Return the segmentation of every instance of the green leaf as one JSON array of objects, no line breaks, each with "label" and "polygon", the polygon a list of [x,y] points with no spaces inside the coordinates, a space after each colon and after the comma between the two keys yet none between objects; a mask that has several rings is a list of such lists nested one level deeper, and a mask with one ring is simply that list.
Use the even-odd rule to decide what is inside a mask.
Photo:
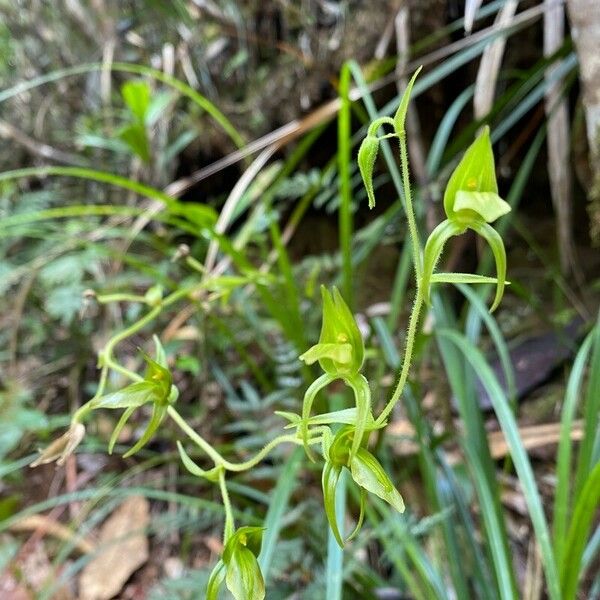
[{"label": "green leaf", "polygon": [[456,192],[454,205],[454,209],[457,213],[464,210],[472,210],[482,217],[486,222],[490,223],[511,211],[511,206],[496,193],[492,192],[484,192],[460,190]]},{"label": "green leaf", "polygon": [[477,138],[469,147],[448,181],[444,196],[444,207],[446,214],[449,219],[455,218],[456,212],[455,202],[458,191],[487,192],[497,194],[498,190],[496,180],[494,160],[489,131],[489,127],[485,126]]},{"label": "green leaf", "polygon": [[236,600],[263,600],[265,597],[265,586],[264,581],[256,556],[247,548],[243,546],[239,546],[233,551],[229,565],[227,566],[226,581],[227,587]]},{"label": "green leaf", "polygon": [[90,409],[109,409],[134,408],[141,406],[147,403],[155,402],[160,396],[160,388],[153,382],[144,380],[139,382],[134,383],[116,392],[102,396],[90,402]]},{"label": "green leaf", "polygon": [[369,207],[372,209],[375,205],[375,198],[373,184],[373,171],[378,152],[379,144],[379,139],[375,136],[367,135],[364,139],[360,146],[357,159],[360,172],[367,192]]},{"label": "green leaf", "polygon": [[[436,273],[431,276],[431,283],[474,284],[495,284],[499,281],[497,278],[467,273]],[[509,281],[504,283],[509,284]]]},{"label": "green leaf", "polygon": [[376,495],[387,502],[399,512],[404,512],[405,508],[402,497],[396,489],[381,465],[373,455],[364,448],[359,448],[356,454],[351,461],[350,466],[352,477],[359,486]]},{"label": "green leaf", "polygon": [[124,101],[135,118],[141,123],[145,122],[146,116],[150,103],[150,88],[146,82],[137,80],[139,81],[127,81],[121,88],[121,93]]},{"label": "green leaf", "polygon": [[336,512],[336,491],[342,470],[342,467],[333,464],[328,461],[325,464],[322,475],[322,485],[324,502],[324,506],[328,523],[335,538],[340,547],[344,546],[343,539],[338,527]]},{"label": "green leaf", "polygon": [[150,145],[145,127],[141,124],[136,122],[126,125],[119,130],[118,137],[126,143],[133,153],[139,157],[146,163],[150,163]]},{"label": "green leaf", "polygon": [[561,565],[561,586],[564,600],[574,600],[577,595],[577,586],[581,569],[581,562],[584,550],[600,501],[600,461],[595,466],[591,471],[583,487],[576,503],[565,546],[564,559]]},{"label": "green leaf", "polygon": [[421,65],[415,72],[409,82],[403,94],[398,108],[393,118],[395,131],[399,135],[403,135],[405,130],[405,121],[411,94],[413,86],[417,77],[422,69]]}]

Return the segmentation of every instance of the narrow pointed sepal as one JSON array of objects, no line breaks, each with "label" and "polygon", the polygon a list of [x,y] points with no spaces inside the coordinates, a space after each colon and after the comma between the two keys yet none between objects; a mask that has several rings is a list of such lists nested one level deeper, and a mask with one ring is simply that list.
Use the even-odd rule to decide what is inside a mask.
[{"label": "narrow pointed sepal", "polygon": [[325,464],[322,475],[322,485],[324,501],[324,505],[327,519],[330,527],[335,538],[340,547],[344,548],[344,543],[343,538],[339,530],[336,512],[336,491],[340,476],[342,471],[342,467],[335,465],[328,461]]},{"label": "narrow pointed sepal", "polygon": [[502,299],[506,282],[506,272],[507,264],[506,253],[503,241],[501,237],[497,231],[487,223],[477,223],[470,226],[473,230],[484,238],[488,243],[492,250],[495,259],[496,267],[496,278],[497,280],[495,298],[489,312],[492,312],[497,308]]}]

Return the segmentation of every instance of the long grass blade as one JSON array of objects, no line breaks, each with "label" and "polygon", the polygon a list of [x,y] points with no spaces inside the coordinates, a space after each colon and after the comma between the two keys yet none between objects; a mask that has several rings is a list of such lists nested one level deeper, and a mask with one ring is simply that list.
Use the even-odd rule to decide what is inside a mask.
[{"label": "long grass blade", "polygon": [[458,348],[477,374],[487,391],[509,447],[511,456],[521,484],[541,553],[549,596],[553,600],[561,600],[561,594],[557,567],[554,556],[548,527],[543,507],[531,465],[519,435],[518,427],[510,407],[494,374],[479,350],[475,347],[462,335],[454,331],[438,331],[438,335],[450,341]]}]

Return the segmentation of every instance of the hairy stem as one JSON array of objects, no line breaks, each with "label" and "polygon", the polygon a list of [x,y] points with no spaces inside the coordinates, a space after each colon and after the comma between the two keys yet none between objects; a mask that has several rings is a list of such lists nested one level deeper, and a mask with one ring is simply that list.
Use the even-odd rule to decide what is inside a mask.
[{"label": "hairy stem", "polygon": [[221,469],[219,472],[219,485],[222,497],[224,510],[225,510],[225,521],[223,541],[225,545],[234,532],[235,528],[233,514],[233,512],[229,495],[226,485],[225,476],[225,470]]},{"label": "hairy stem", "polygon": [[376,420],[376,425],[381,426],[385,421],[401,396],[408,378],[411,365],[415,339],[422,306],[424,301],[423,292],[420,286],[417,286],[417,291],[414,304],[409,322],[406,339],[404,357],[399,379],[393,394],[382,412]]}]

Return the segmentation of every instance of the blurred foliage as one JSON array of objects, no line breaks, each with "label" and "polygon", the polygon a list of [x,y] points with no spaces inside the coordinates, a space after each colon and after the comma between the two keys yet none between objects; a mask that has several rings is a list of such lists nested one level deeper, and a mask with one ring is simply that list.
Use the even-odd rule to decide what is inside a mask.
[{"label": "blurred foliage", "polygon": [[[181,395],[178,404],[192,426],[220,451],[243,460],[273,438],[283,423],[273,410],[298,412],[302,395],[315,373],[296,358],[319,338],[319,284],[343,283],[337,220],[340,207],[348,206],[353,218],[350,252],[356,300],[374,401],[383,407],[397,370],[413,288],[408,283],[410,264],[395,155],[384,140],[374,170],[374,187],[380,198],[376,214],[369,215],[355,159],[368,122],[397,107],[393,26],[398,4],[327,0],[240,2],[134,0],[49,2],[0,2],[0,161],[3,171],[38,166],[38,171],[0,177],[0,452],[2,533],[25,516],[79,505],[82,517],[58,516],[86,535],[132,490],[153,500],[152,559],[139,581],[151,580],[149,597],[197,598],[216,558],[223,517],[216,490],[178,468],[174,426],[164,422],[156,439],[132,459],[102,458],[116,419],[109,413],[91,424],[76,464],[86,484],[73,491],[49,468],[27,471],[33,450],[55,432],[97,389],[96,353],[113,333],[134,323],[147,308],[138,302],[99,303],[91,293],[144,295],[158,283],[168,293],[202,283],[202,293],[166,309],[154,324],[116,347],[116,355],[131,370],[144,368],[138,346],[150,353],[152,332],[160,336]],[[459,597],[497,598],[535,583],[534,525],[558,508],[566,517],[552,529],[552,551],[563,572],[554,574],[573,591],[572,572],[587,598],[598,588],[598,529],[589,539],[584,516],[571,519],[598,462],[597,381],[600,372],[598,326],[591,330],[598,304],[598,258],[584,233],[576,236],[584,283],[561,276],[543,144],[547,125],[542,107],[548,66],[555,67],[564,97],[577,104],[576,61],[569,38],[551,58],[540,56],[540,13],[508,30],[506,51],[492,106],[483,121],[491,125],[502,194],[513,207],[514,218],[500,222],[507,242],[509,290],[495,320],[484,315],[482,296],[467,300],[445,288],[432,297],[435,326],[417,334],[414,377],[394,418],[399,433],[380,437],[375,452],[406,498],[407,513],[400,517],[379,503],[368,508],[364,530],[346,549],[337,581],[320,492],[319,470],[307,465],[290,472],[290,449],[282,448],[256,470],[230,479],[238,522],[251,526],[268,518],[275,533],[262,544],[275,549],[266,566],[268,598],[324,598],[329,588],[344,598],[375,598],[391,588],[392,597],[436,598]],[[418,218],[423,231],[439,217],[445,182],[481,124],[470,107],[479,56],[499,33],[464,37],[458,4],[433,0],[410,7],[411,59],[427,66],[414,94],[422,132],[408,131],[425,152],[425,171],[414,173]],[[476,372],[488,382],[512,380],[510,357],[492,377],[478,361],[477,346],[506,359],[510,348],[542,328],[562,326],[578,313],[591,331],[573,363],[554,376],[555,394],[537,391],[542,416],[532,418],[509,385],[494,396],[497,405],[517,407],[499,424],[511,440],[511,458],[498,462],[489,455],[486,429],[499,427],[496,417],[481,412]],[[340,67],[354,58],[353,83],[364,98],[350,105],[349,204],[341,197],[338,149],[331,114],[306,125],[296,138],[273,148],[250,178],[252,156],[189,185],[186,178],[235,151],[238,139],[252,140],[337,99]],[[87,558],[77,558],[71,542],[45,538],[53,573],[35,593],[49,598],[60,575],[73,582]],[[562,429],[558,453],[522,454],[519,426],[558,420]],[[491,257],[469,242],[449,249],[459,263],[488,276]],[[141,437],[150,414],[142,407],[123,430],[115,449],[121,455]],[[147,72],[110,69],[120,62],[154,68],[200,94],[200,100]],[[18,569],[18,543],[28,535],[9,532],[1,560]],[[46,164],[91,169],[109,175],[103,179],[44,171]],[[502,2],[487,2],[475,22],[476,35],[491,25]],[[576,417],[586,419],[586,443],[579,452],[569,436]],[[162,571],[165,557],[178,557],[184,565],[176,577]],[[347,526],[355,522],[359,500],[348,492]],[[579,537],[587,543],[583,556],[564,550]],[[337,389],[318,399],[319,410],[340,399]],[[575,204],[576,232],[587,231],[580,203]],[[113,372],[107,382],[111,391],[125,386],[125,378]],[[207,277],[208,255],[221,270]],[[129,187],[115,176],[153,189]],[[536,3],[521,2],[518,10],[536,9]],[[205,109],[210,101],[226,119]]]}]

